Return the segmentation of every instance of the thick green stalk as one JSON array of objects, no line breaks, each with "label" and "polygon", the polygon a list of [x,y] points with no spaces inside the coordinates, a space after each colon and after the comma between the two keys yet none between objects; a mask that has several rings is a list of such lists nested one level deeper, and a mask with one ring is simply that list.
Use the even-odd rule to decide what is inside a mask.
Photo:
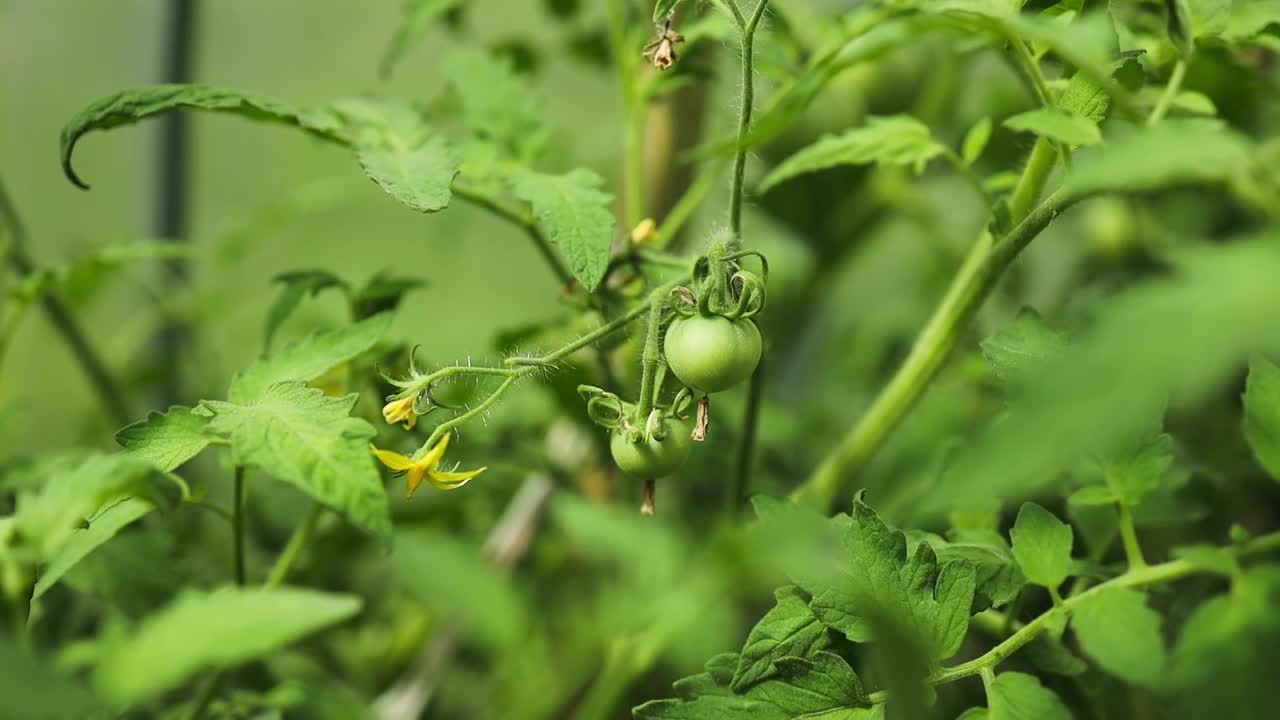
[{"label": "thick green stalk", "polygon": [[1008,266],[1021,250],[1075,199],[1053,195],[998,242],[985,230],[966,258],[947,292],[918,337],[907,358],[864,415],[818,466],[792,497],[826,508],[833,501],[843,482],[861,469],[922,394],[956,345],[960,336]]},{"label": "thick green stalk", "polygon": [[726,4],[731,8],[740,28],[741,50],[742,54],[741,67],[741,87],[738,129],[730,197],[730,229],[735,238],[741,237],[741,219],[744,191],[746,154],[745,139],[749,131],[754,102],[753,63],[753,46],[755,32],[769,0],[758,0],[751,17],[744,22],[741,13],[734,4],[733,0],[729,0]]}]

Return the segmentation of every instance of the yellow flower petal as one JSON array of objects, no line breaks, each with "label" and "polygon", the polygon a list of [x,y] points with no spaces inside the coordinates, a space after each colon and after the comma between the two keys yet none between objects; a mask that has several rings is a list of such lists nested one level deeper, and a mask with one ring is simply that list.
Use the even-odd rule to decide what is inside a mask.
[{"label": "yellow flower petal", "polygon": [[370,448],[373,454],[383,465],[392,470],[397,471],[404,471],[414,467],[415,463],[408,457],[402,454],[393,451],[376,448],[371,443]]},{"label": "yellow flower petal", "polygon": [[428,477],[433,486],[442,490],[451,490],[459,488],[475,477],[487,470],[487,466],[475,470],[463,472],[433,472],[429,473]]},{"label": "yellow flower petal", "polygon": [[433,448],[432,448],[416,463],[424,467],[429,472],[433,471],[437,467],[443,456],[450,442],[451,432],[446,432]]},{"label": "yellow flower petal", "polygon": [[406,500],[410,499],[421,485],[427,473],[423,467],[416,466],[409,469],[406,475]]},{"label": "yellow flower petal", "polygon": [[417,415],[414,410],[414,406],[416,399],[413,395],[386,403],[382,410],[384,420],[389,424],[400,424],[406,429],[412,429],[416,423]]}]

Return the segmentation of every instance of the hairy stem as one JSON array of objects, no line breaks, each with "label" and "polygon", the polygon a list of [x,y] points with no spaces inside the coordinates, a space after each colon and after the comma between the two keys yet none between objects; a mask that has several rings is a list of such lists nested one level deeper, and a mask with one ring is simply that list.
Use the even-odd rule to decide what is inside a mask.
[{"label": "hairy stem", "polygon": [[727,3],[732,10],[740,28],[741,48],[741,86],[739,118],[730,197],[729,219],[730,229],[735,237],[741,237],[741,219],[744,191],[746,154],[745,139],[749,131],[754,102],[753,69],[753,47],[755,32],[769,0],[758,0],[751,17],[744,22],[742,15],[732,0]]},{"label": "hairy stem", "polygon": [[656,291],[649,304],[650,309],[645,341],[642,352],[642,377],[638,409],[638,418],[641,422],[645,421],[653,408],[655,390],[654,385],[660,358],[660,328],[665,294],[659,296]]},{"label": "hairy stem", "polygon": [[956,345],[961,334],[1011,262],[1056,216],[1078,198],[1055,195],[1048,199],[998,242],[985,230],[966,258],[947,292],[922,331],[904,362],[864,415],[818,466],[792,497],[826,508],[833,501],[843,482],[861,469],[922,394]]},{"label": "hairy stem", "polygon": [[[105,364],[93,347],[70,309],[60,297],[51,292],[43,294],[40,300],[43,309],[54,328],[61,336],[92,385],[102,406],[112,421],[121,426],[130,423],[133,417],[122,392],[106,368]],[[6,255],[7,262],[20,277],[27,278],[35,272],[35,264],[27,253],[28,239],[26,228],[1,179],[0,181],[0,216],[8,227],[9,245]]]},{"label": "hairy stem", "polygon": [[244,519],[245,511],[245,466],[237,465],[234,470],[233,483],[232,516],[233,550],[233,567],[235,583],[242,586],[246,584],[245,541],[245,530]]}]

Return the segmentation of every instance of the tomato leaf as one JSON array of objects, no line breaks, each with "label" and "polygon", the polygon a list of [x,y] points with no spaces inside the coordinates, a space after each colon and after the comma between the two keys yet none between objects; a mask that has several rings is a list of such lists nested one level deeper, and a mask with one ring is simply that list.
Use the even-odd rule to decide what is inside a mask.
[{"label": "tomato leaf", "polygon": [[784,657],[804,658],[828,645],[830,640],[825,627],[809,607],[807,600],[794,585],[775,590],[776,605],[752,629],[742,650],[731,684],[732,690],[741,691],[755,683],[778,673],[775,662]]},{"label": "tomato leaf", "polygon": [[102,693],[122,705],[132,705],[183,684],[201,671],[227,669],[267,654],[356,615],[362,605],[359,597],[298,589],[226,587],[211,591],[187,591],[169,605],[144,619],[133,632],[109,640],[103,649],[93,678]]},{"label": "tomato leaf", "polygon": [[1047,510],[1037,504],[1028,502],[1022,505],[1010,534],[1013,554],[1027,579],[1036,584],[1055,590],[1071,574],[1072,560],[1073,532],[1071,526],[1061,521]]},{"label": "tomato leaf", "polygon": [[562,175],[552,175],[530,171],[519,171],[512,177],[515,195],[531,204],[538,226],[565,257],[573,274],[588,292],[594,291],[603,278],[608,265],[615,221],[611,208],[613,197],[600,189],[605,181],[592,171],[578,169]]},{"label": "tomato leaf", "polygon": [[908,558],[906,536],[901,532],[886,525],[870,507],[858,499],[844,539],[849,561],[827,584],[802,581],[801,585],[814,596],[810,606],[823,622],[855,642],[866,642],[874,638],[870,616],[891,616],[909,631],[915,633],[933,661],[946,659],[957,651],[966,634],[976,581],[975,568],[961,559],[939,564],[935,553],[928,543],[920,543]]},{"label": "tomato leaf", "polygon": [[116,433],[115,440],[131,455],[151,463],[160,472],[172,472],[197,455],[209,445],[210,438],[205,431],[207,420],[192,412],[191,408],[183,406],[172,406],[167,413],[151,412],[146,419],[125,427]]},{"label": "tomato leaf", "polygon": [[1031,675],[1014,672],[1006,672],[996,676],[988,692],[989,711],[988,716],[989,720],[1071,720],[1072,714],[1053,691],[1043,686],[1038,679]]},{"label": "tomato leaf", "polygon": [[1085,653],[1094,659],[1105,670],[1129,682],[1153,688],[1166,676],[1166,656],[1159,614],[1147,606],[1145,593],[1126,588],[1109,588],[1101,590],[1082,600],[1072,613],[1071,626]]},{"label": "tomato leaf", "polygon": [[296,127],[327,140],[341,140],[341,126],[331,114],[323,111],[308,111],[254,95],[202,85],[159,85],[124,90],[96,101],[77,113],[62,130],[61,139],[62,167],[68,178],[80,188],[89,188],[72,168],[72,156],[79,140],[87,133],[131,124],[153,115],[179,110],[200,110],[229,113],[250,119]]},{"label": "tomato leaf", "polygon": [[761,182],[758,191],[764,193],[781,183],[801,175],[842,165],[858,165],[869,164],[911,166],[919,170],[932,159],[945,152],[945,148],[934,139],[928,127],[915,118],[903,115],[880,117],[868,117],[865,125],[838,135],[828,135],[784,160]]},{"label": "tomato leaf", "polygon": [[242,403],[206,401],[199,408],[210,416],[209,430],[230,442],[234,464],[259,467],[281,480],[290,483],[320,502],[347,516],[354,524],[385,539],[389,539],[391,524],[387,495],[368,449],[369,440],[376,434],[369,422],[348,416],[359,396],[333,398],[300,382],[277,382]]}]

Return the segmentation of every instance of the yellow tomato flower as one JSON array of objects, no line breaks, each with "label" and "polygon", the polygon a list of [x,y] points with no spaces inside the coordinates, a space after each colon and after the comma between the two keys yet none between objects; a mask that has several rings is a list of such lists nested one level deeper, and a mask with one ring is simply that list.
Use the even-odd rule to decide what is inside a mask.
[{"label": "yellow tomato flower", "polygon": [[391,470],[405,473],[407,482],[406,498],[410,498],[425,479],[438,489],[443,490],[457,489],[485,471],[488,467],[483,467],[476,470],[461,472],[440,471],[438,467],[449,444],[451,433],[446,433],[439,442],[420,459],[415,459],[392,451],[379,449],[371,445],[372,452],[379,461]]},{"label": "yellow tomato flower", "polygon": [[647,218],[642,221],[631,231],[630,236],[633,243],[637,245],[651,244],[658,239],[657,226],[655,222],[652,218]]},{"label": "yellow tomato flower", "polygon": [[410,396],[398,400],[394,400],[385,404],[382,413],[385,420],[388,424],[401,423],[404,429],[408,430],[413,428],[418,417],[414,409],[416,397]]}]

